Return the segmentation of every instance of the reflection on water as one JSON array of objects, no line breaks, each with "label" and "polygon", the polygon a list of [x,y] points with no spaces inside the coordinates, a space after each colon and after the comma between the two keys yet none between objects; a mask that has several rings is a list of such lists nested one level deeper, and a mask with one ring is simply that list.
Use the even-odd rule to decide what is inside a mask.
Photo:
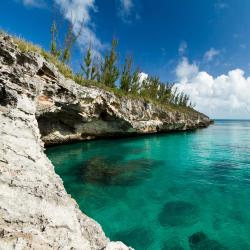
[{"label": "reflection on water", "polygon": [[250,249],[250,135],[250,122],[242,121],[218,121],[208,129],[198,130],[194,132],[161,135],[130,139],[93,141],[51,148],[47,150],[47,154],[54,164],[57,173],[62,177],[66,189],[77,201],[82,210],[101,224],[108,237],[114,240],[121,240],[139,250],[143,249],[156,250],[160,249],[173,250],[189,249],[193,250],[220,249]]}]

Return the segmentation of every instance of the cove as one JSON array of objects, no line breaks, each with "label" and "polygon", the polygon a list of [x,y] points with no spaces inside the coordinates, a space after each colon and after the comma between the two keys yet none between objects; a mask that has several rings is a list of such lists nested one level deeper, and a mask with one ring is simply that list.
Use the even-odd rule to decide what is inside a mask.
[{"label": "cove", "polygon": [[120,240],[136,249],[165,250],[172,249],[250,249],[250,134],[250,121],[228,121],[218,120],[208,128],[189,132],[156,135],[138,138],[100,140],[53,147],[46,150],[46,154],[55,166],[55,170],[63,179],[66,190],[78,203],[82,211],[101,224],[107,236],[114,240]]}]

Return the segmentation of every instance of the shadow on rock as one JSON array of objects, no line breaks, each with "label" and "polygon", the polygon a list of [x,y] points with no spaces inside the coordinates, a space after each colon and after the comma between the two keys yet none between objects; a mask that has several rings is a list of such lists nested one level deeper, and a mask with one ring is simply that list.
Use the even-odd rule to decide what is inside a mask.
[{"label": "shadow on rock", "polygon": [[167,202],[160,213],[158,219],[161,225],[165,227],[168,226],[177,226],[190,225],[196,223],[198,219],[198,208],[194,205],[191,203],[184,201],[173,201],[171,202]]},{"label": "shadow on rock", "polygon": [[218,242],[214,240],[209,239],[205,233],[201,232],[197,232],[189,237],[189,245],[191,249],[192,250],[227,250],[227,248],[222,245]]}]

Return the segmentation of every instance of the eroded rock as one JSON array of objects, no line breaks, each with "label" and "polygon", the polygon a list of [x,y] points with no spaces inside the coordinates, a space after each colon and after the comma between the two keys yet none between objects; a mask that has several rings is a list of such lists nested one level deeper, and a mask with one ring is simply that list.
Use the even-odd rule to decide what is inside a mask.
[{"label": "eroded rock", "polygon": [[[40,68],[47,69],[43,65],[48,63],[42,58],[32,53],[24,55],[17,50],[10,37],[0,35],[0,133],[0,249],[33,249],[37,250],[58,249],[86,250],[90,249],[129,250],[123,243],[111,243],[102,230],[99,224],[81,212],[76,203],[66,192],[61,179],[55,174],[53,166],[44,153],[43,144],[38,126],[36,114],[39,109],[38,101],[43,102],[43,107],[51,108],[50,99],[38,99],[43,93],[45,81],[38,73]],[[49,64],[51,71],[47,70],[46,74],[57,71]]]},{"label": "eroded rock", "polygon": [[167,110],[152,104],[126,98],[120,98],[111,93],[96,87],[86,87],[77,85],[72,80],[66,79],[60,74],[56,67],[48,62],[41,56],[35,53],[21,53],[14,44],[11,37],[1,34],[0,39],[0,176],[0,245],[2,249],[109,249],[130,249],[123,244],[111,242],[106,237],[99,224],[88,217],[80,211],[77,204],[66,192],[60,177],[55,174],[53,166],[44,153],[44,144],[49,145],[109,136],[119,136],[170,131],[175,130],[185,130],[208,126],[210,122],[209,118],[193,110],[186,112]]}]

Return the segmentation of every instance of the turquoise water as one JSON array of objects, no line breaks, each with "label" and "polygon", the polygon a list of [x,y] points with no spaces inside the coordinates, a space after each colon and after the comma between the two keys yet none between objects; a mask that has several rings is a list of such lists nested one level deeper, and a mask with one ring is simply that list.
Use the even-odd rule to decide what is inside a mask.
[{"label": "turquoise water", "polygon": [[54,164],[56,172],[62,177],[66,189],[77,201],[82,211],[99,222],[108,236],[113,240],[121,240],[138,250],[143,249],[157,250],[178,249],[210,250],[217,249],[250,249],[250,121],[217,121],[208,128],[196,131],[116,140],[101,140],[54,147],[47,150],[47,154]]}]

